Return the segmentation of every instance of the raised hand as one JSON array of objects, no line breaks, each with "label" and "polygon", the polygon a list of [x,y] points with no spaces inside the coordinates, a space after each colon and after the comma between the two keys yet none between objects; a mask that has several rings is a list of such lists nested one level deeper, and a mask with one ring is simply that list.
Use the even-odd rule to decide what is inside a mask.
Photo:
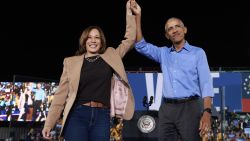
[{"label": "raised hand", "polygon": [[126,9],[127,15],[132,15],[131,4],[131,0],[128,0],[126,4]]},{"label": "raised hand", "polygon": [[141,8],[135,0],[130,0],[130,6],[132,10],[132,12],[136,15],[141,15]]}]

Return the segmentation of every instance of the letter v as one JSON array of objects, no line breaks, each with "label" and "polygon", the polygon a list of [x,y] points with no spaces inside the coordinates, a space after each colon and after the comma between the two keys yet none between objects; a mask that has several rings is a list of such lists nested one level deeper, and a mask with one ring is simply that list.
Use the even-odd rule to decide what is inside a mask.
[{"label": "letter v", "polygon": [[163,79],[163,77],[162,73],[157,73],[157,78],[156,87],[156,91],[154,88],[154,81],[153,74],[155,73],[145,73],[146,83],[147,93],[148,101],[152,95],[154,97],[152,105],[148,108],[151,110],[156,110],[158,111],[161,104],[162,98]]}]

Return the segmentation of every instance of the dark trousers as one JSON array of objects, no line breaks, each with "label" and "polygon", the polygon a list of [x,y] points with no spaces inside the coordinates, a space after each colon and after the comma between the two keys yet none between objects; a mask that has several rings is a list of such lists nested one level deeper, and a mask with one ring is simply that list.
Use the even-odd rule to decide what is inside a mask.
[{"label": "dark trousers", "polygon": [[80,105],[75,107],[74,107],[68,117],[68,119],[66,123],[64,131],[64,135],[65,141],[110,141],[110,109],[108,108],[97,108],[86,106]]},{"label": "dark trousers", "polygon": [[192,100],[194,101],[190,101],[182,103],[168,103],[164,102],[161,106],[159,110],[159,140],[162,141],[200,141],[201,139],[199,136],[199,124],[201,116],[201,106],[199,100]]},{"label": "dark trousers", "polygon": [[34,102],[34,106],[33,119],[35,121],[37,117],[37,113],[41,112],[41,108],[40,107],[42,103],[42,100],[35,100]]}]

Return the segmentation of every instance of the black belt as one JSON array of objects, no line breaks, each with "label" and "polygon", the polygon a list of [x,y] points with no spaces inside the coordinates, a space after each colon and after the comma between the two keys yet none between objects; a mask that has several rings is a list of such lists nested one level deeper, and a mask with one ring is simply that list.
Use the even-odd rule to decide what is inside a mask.
[{"label": "black belt", "polygon": [[192,96],[183,98],[175,99],[167,98],[163,98],[164,102],[168,103],[175,104],[183,103],[195,100],[198,100],[199,98],[199,96],[195,95],[197,96]]}]

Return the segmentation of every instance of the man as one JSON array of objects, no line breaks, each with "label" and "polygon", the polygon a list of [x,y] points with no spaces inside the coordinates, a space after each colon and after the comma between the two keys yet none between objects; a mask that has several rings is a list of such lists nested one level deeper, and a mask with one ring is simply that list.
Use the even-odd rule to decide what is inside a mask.
[{"label": "man", "polygon": [[[148,43],[143,37],[141,27],[141,7],[134,1],[132,9],[136,16],[137,30],[137,42],[135,45],[136,50],[140,53],[153,60],[160,63],[161,69],[163,73],[163,102],[159,110],[159,137],[160,141],[177,141],[180,139],[183,141],[196,141],[200,140],[200,137],[208,133],[211,127],[211,103],[213,95],[212,88],[212,81],[206,55],[203,49],[190,45],[185,39],[185,34],[187,33],[187,29],[179,18],[170,18],[165,25],[165,35],[172,43],[172,47],[158,47],[155,45]],[[201,113],[202,110],[198,98],[204,98],[204,107],[202,115]]]},{"label": "man", "polygon": [[33,120],[37,120],[36,119],[38,115],[37,113],[43,112],[41,110],[41,106],[44,102],[46,97],[46,93],[45,92],[42,88],[42,84],[41,83],[37,83],[36,85],[36,89],[32,90],[34,91],[34,107]]}]

